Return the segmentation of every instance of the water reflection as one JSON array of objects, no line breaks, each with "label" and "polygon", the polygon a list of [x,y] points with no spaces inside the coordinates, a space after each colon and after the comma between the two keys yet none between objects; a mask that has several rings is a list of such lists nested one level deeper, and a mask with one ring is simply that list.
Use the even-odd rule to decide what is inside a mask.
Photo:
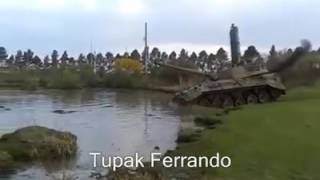
[{"label": "water reflection", "polygon": [[[148,159],[155,146],[160,146],[160,152],[175,148],[175,141],[180,122],[180,116],[176,108],[168,105],[171,97],[167,94],[145,91],[115,90],[96,89],[96,90],[63,91],[53,90],[43,90],[34,92],[11,90],[0,90],[0,105],[4,106],[11,109],[11,111],[0,111],[0,134],[6,133],[25,126],[36,125],[44,126],[65,131],[70,131],[78,136],[79,150],[79,157],[71,167],[74,171],[81,170],[90,170],[92,165],[91,158],[88,154],[90,152],[103,152],[110,156],[115,155],[125,156],[126,155],[131,155],[137,152],[144,156]],[[48,173],[43,166],[34,166],[16,175],[12,176],[12,179],[44,179],[44,175]],[[74,113],[61,114],[52,112],[56,110],[74,111]],[[50,173],[56,169],[59,169],[60,165],[56,165],[54,170],[50,169]]]}]

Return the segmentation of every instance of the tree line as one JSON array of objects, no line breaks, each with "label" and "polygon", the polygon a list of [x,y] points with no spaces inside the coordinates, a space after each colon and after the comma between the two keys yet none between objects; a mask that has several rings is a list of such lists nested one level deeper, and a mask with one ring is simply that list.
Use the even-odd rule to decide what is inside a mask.
[{"label": "tree line", "polygon": [[[134,50],[130,53],[126,52],[123,54],[114,54],[110,52],[104,54],[100,53],[95,54],[95,53],[81,54],[76,58],[69,56],[67,51],[64,51],[61,56],[57,50],[53,50],[50,56],[48,55],[42,59],[31,50],[29,49],[26,51],[19,50],[13,55],[8,55],[7,51],[4,47],[0,47],[0,60],[5,61],[8,66],[14,66],[22,68],[31,65],[42,67],[48,67],[57,66],[60,64],[67,64],[71,65],[88,64],[100,66],[104,66],[111,69],[115,60],[123,57],[126,58],[131,58],[143,62],[145,55],[144,51],[140,53],[137,49]],[[149,56],[150,62],[150,66],[154,65],[153,61],[160,61],[174,63],[178,65],[196,68],[202,71],[218,71],[231,65],[229,60],[227,51],[220,47],[216,53],[208,53],[207,51],[203,50],[198,53],[193,52],[189,54],[184,48],[178,53],[173,51],[169,54],[166,52],[162,52],[155,46],[151,51]],[[265,63],[261,55],[255,46],[250,46],[244,51],[240,64],[261,63]],[[268,59],[275,59],[276,56],[291,54],[294,50],[290,49],[283,51],[277,51],[274,45],[273,45],[270,50]],[[320,54],[320,49],[316,52]]]}]

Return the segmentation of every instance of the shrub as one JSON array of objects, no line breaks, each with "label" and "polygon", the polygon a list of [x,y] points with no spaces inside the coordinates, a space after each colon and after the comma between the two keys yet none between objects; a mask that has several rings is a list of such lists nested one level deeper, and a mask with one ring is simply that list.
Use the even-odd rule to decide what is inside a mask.
[{"label": "shrub", "polygon": [[187,128],[189,129],[181,129],[178,134],[178,136],[176,142],[179,143],[188,143],[192,142],[197,141],[200,136],[200,134],[193,129],[191,128]]},{"label": "shrub", "polygon": [[131,74],[142,74],[143,72],[144,67],[139,61],[127,58],[120,58],[122,59],[117,59],[116,62],[115,67],[116,71],[124,71]]},{"label": "shrub", "polygon": [[76,89],[82,87],[82,83],[80,79],[80,75],[75,69],[69,68],[63,68],[61,69],[52,69],[48,71],[50,72],[45,72],[46,76],[46,78],[42,80],[43,84],[46,84],[47,88],[62,89]]},{"label": "shrub", "polygon": [[8,152],[4,151],[0,151],[0,169],[6,169],[8,168],[9,170],[12,165],[13,167],[13,159],[12,157]]},{"label": "shrub", "polygon": [[[3,135],[0,139],[0,154],[2,151],[2,159],[10,159],[10,155],[13,160],[18,162],[28,160],[36,160],[59,159],[70,158],[75,156],[77,152],[77,137],[69,132],[63,132],[50,129],[43,127],[35,126],[30,127],[26,127],[21,129],[16,130],[15,132]],[[6,153],[4,158],[3,152]]]},{"label": "shrub", "polygon": [[142,88],[147,86],[146,83],[146,81],[143,76],[135,74],[133,74],[123,71],[115,71],[113,72],[108,74],[104,77],[103,81],[103,85],[107,87],[116,88]]},{"label": "shrub", "polygon": [[37,77],[33,76],[33,77],[26,78],[23,82],[20,87],[25,90],[35,90],[39,87],[39,83],[40,79]]},{"label": "shrub", "polygon": [[23,69],[21,70],[11,69],[7,71],[0,74],[0,81],[2,84],[2,86],[11,87],[16,87],[18,88],[31,90],[36,89],[39,85],[39,81],[40,79],[38,75],[38,71],[25,70]]},{"label": "shrub", "polygon": [[84,86],[95,87],[99,85],[100,81],[100,80],[99,76],[96,75],[93,70],[94,69],[93,66],[84,64],[85,65],[81,65],[78,71],[79,71],[81,81]]},{"label": "shrub", "polygon": [[197,125],[206,127],[211,128],[215,128],[216,126],[217,125],[222,123],[222,120],[219,119],[215,117],[208,116],[205,116],[201,117],[196,117],[194,121]]}]

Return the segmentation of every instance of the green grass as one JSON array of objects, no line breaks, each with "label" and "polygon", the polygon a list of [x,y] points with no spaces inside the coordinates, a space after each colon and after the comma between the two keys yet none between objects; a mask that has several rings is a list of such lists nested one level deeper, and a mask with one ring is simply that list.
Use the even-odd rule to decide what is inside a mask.
[{"label": "green grass", "polygon": [[200,139],[196,142],[179,145],[179,149],[174,153],[188,155],[213,155],[217,152],[232,158],[232,167],[227,169],[203,169],[198,172],[204,178],[210,179],[237,180],[315,180],[320,179],[319,165],[320,161],[320,88],[314,88],[309,87],[292,90],[286,96],[276,103],[261,105],[248,106],[239,111],[234,111],[227,115],[223,124],[214,130],[208,130],[204,131]]}]

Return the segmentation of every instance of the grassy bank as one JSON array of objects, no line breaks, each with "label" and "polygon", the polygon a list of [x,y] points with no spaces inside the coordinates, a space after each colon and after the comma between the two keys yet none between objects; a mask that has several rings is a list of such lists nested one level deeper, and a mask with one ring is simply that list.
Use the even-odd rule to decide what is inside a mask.
[{"label": "grassy bank", "polygon": [[289,91],[288,95],[283,98],[278,102],[269,104],[248,106],[241,110],[237,111],[233,111],[226,116],[222,125],[219,125],[217,129],[204,131],[198,141],[190,143],[180,144],[178,150],[173,154],[184,155],[215,155],[218,151],[223,155],[232,157],[232,167],[227,169],[183,169],[193,176],[203,177],[203,179],[234,180],[269,180],[273,179],[290,180],[307,180],[320,179],[320,173],[318,165],[320,161],[320,144],[318,138],[320,135],[320,88],[308,87],[306,88],[300,88]]}]

